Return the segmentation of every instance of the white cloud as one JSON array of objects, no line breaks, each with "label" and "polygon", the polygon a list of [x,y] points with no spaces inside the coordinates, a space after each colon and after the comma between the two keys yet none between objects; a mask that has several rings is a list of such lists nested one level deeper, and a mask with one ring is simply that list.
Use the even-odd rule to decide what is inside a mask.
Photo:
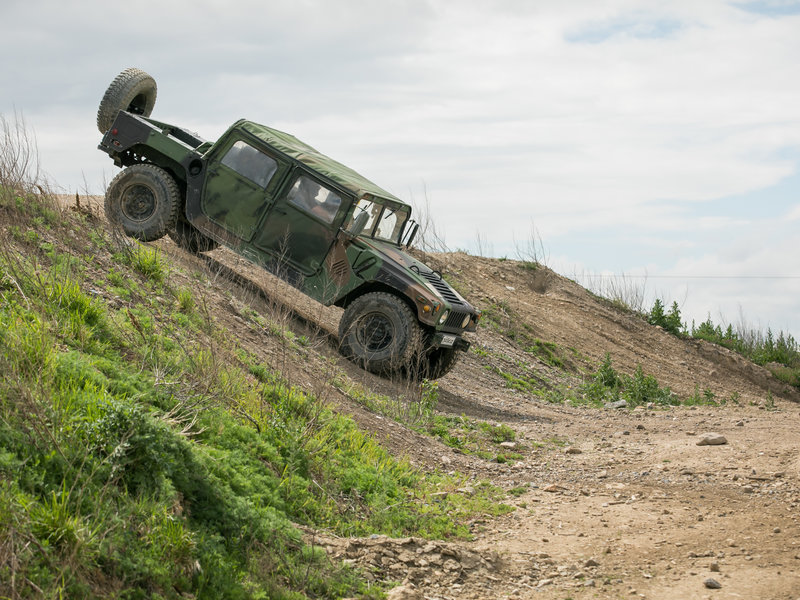
[{"label": "white cloud", "polygon": [[793,221],[800,220],[800,203],[792,209],[787,213],[786,218],[789,221]]}]

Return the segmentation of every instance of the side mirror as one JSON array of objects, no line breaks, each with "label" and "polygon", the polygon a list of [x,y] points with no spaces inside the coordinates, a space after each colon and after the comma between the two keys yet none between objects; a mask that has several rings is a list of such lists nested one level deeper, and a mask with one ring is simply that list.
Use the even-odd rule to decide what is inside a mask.
[{"label": "side mirror", "polygon": [[355,219],[352,225],[349,229],[350,233],[355,236],[359,235],[363,230],[367,222],[369,215],[365,210],[359,214]]}]

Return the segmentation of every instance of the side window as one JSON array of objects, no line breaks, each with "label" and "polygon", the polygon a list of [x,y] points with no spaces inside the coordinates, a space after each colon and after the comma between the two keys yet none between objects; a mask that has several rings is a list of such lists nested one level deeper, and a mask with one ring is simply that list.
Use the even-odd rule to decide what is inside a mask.
[{"label": "side window", "polygon": [[262,188],[265,188],[277,170],[278,165],[276,161],[243,141],[237,141],[228,151],[222,159],[222,163]]},{"label": "side window", "polygon": [[341,204],[341,199],[337,194],[305,176],[300,176],[289,191],[287,199],[289,203],[329,224],[333,222]]}]

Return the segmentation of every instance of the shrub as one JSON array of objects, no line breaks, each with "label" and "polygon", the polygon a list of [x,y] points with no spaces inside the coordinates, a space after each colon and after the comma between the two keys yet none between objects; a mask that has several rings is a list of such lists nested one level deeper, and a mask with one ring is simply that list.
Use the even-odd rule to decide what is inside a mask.
[{"label": "shrub", "polygon": [[610,355],[606,354],[603,362],[594,374],[590,381],[581,386],[580,391],[586,401],[595,404],[624,400],[630,408],[650,403],[662,405],[669,405],[678,404],[679,400],[668,387],[661,388],[656,379],[651,375],[645,374],[640,364],[631,376],[617,373],[611,363]]},{"label": "shrub", "polygon": [[661,327],[666,331],[675,335],[679,335],[685,327],[681,320],[680,310],[677,302],[673,302],[669,313],[665,312],[664,304],[661,300],[657,298],[654,303],[653,307],[647,316],[648,323]]}]

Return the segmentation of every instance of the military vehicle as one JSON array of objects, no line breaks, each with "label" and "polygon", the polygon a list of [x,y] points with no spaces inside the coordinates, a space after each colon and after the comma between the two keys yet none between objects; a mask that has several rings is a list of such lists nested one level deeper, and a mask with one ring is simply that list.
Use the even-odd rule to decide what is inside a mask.
[{"label": "military vehicle", "polygon": [[381,374],[439,378],[451,370],[460,354],[470,347],[463,334],[475,331],[481,313],[453,289],[437,272],[406,253],[419,228],[411,218],[411,207],[364,177],[289,134],[246,120],[237,121],[215,142],[207,141],[187,129],[150,119],[158,90],[154,79],[141,69],[129,68],[120,73],[108,87],[98,108],[97,123],[103,138],[99,146],[122,170],[110,182],[104,199],[108,221],[129,236],[148,242],[167,236],[191,253],[209,252],[221,244],[275,274],[320,303],[343,307],[339,330],[340,352],[367,370]]}]

